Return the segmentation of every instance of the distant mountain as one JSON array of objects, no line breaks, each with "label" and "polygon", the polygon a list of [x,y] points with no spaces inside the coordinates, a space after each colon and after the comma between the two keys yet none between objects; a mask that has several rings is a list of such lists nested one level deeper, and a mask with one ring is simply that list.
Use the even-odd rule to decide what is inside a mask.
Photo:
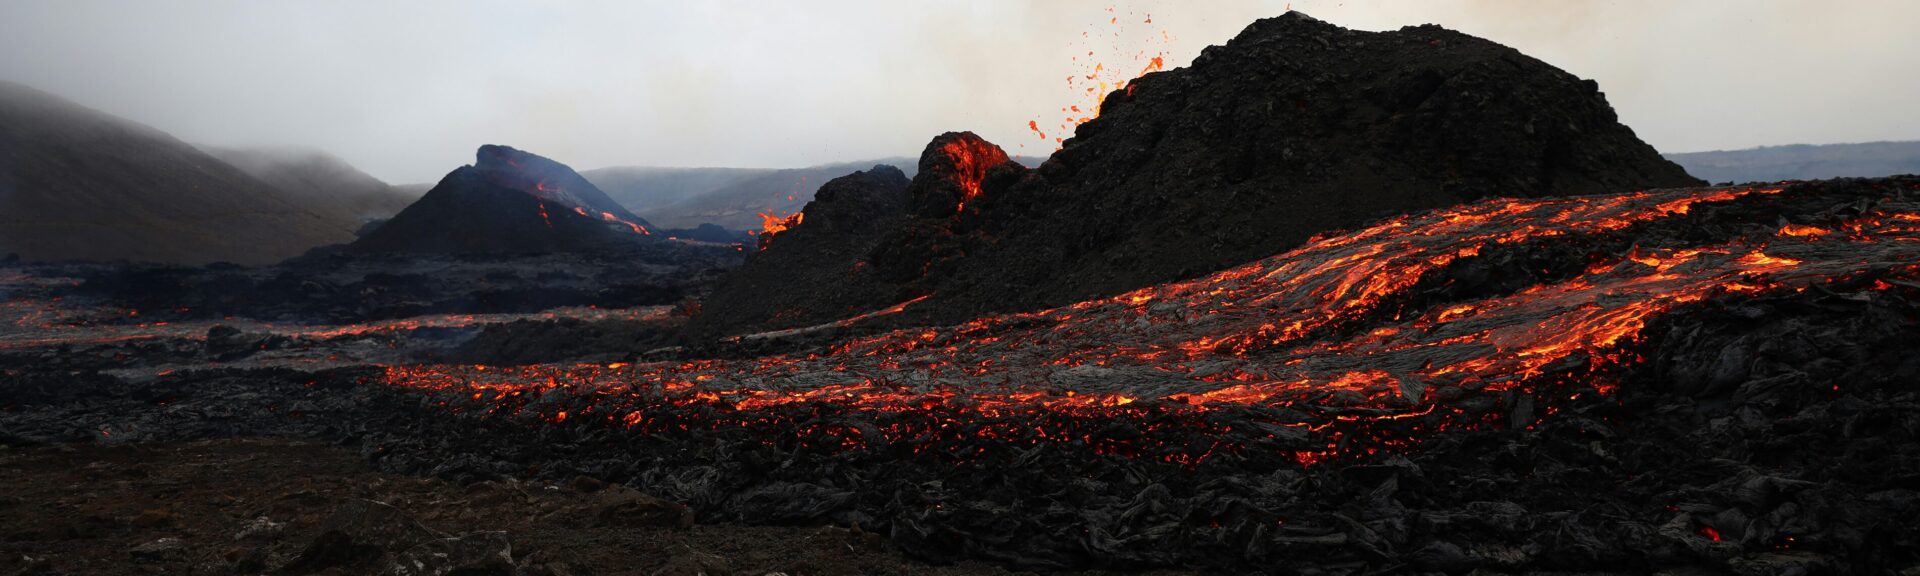
[{"label": "distant mountain", "polygon": [[1875,177],[1905,174],[1920,174],[1920,141],[1819,145],[1793,145],[1762,147],[1743,150],[1666,154],[1667,158],[1681,165],[1692,175],[1714,182],[1738,182],[1821,179],[1840,177]]},{"label": "distant mountain", "polygon": [[653,221],[664,225],[673,219],[664,217],[659,210],[695,196],[782,171],[768,168],[697,168],[634,166],[621,166],[582,171],[581,175],[609,194],[615,201]]},{"label": "distant mountain", "polygon": [[506,254],[596,251],[664,240],[653,236],[652,223],[626,210],[591,183],[562,163],[506,146],[481,145],[474,164],[455,169],[417,201],[349,246],[350,251],[366,253]]},{"label": "distant mountain", "polygon": [[876,163],[897,162],[900,158],[873,162],[838,163],[797,169],[628,167],[603,168],[581,173],[630,210],[666,228],[694,228],[701,224],[711,223],[733,230],[756,230],[763,227],[759,213],[786,215],[800,210],[819,186],[829,180],[870,167]]},{"label": "distant mountain", "polygon": [[191,264],[225,261],[252,264],[276,262],[317,246],[350,241],[359,222],[311,210],[296,197],[159,130],[79,105],[54,95],[14,83],[0,82],[0,253],[15,253],[29,260],[128,260]]},{"label": "distant mountain", "polygon": [[[628,167],[612,167],[585,171],[581,174],[630,210],[666,228],[690,229],[702,224],[711,223],[733,230],[757,230],[763,227],[761,213],[783,216],[799,211],[827,181],[878,165],[902,166],[907,176],[912,177],[917,160],[909,157],[891,157],[875,160],[828,164],[796,169]],[[1037,167],[1043,158],[1015,157],[1016,162]]]},{"label": "distant mountain", "polygon": [[202,147],[206,152],[288,193],[309,208],[329,217],[363,222],[392,217],[422,195],[423,190],[416,194],[401,190],[359,170],[341,159],[318,150],[290,148],[222,148]]}]

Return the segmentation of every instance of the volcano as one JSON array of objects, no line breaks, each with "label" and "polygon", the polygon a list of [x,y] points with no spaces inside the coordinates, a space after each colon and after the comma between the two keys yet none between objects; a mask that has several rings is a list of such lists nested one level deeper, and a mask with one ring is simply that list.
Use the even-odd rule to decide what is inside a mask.
[{"label": "volcano", "polygon": [[921,295],[930,297],[894,318],[925,322],[958,322],[981,314],[1056,306],[1219,270],[1295,247],[1316,234],[1398,214],[1484,198],[1590,194],[1700,184],[1622,126],[1596,85],[1496,43],[1430,25],[1376,33],[1345,29],[1293,12],[1253,23],[1224,46],[1209,47],[1187,68],[1147,74],[1106,96],[1099,117],[1078,126],[1074,137],[1036,170],[1005,161],[1004,151],[970,134],[944,134],[925,149],[912,187],[910,213],[869,258],[868,272],[850,277],[841,270],[823,271],[818,279],[791,278],[786,288],[821,298],[720,328],[735,333],[831,321],[843,313],[842,282],[871,283],[860,292],[890,295],[863,305],[878,310]]},{"label": "volcano", "polygon": [[349,246],[349,251],[376,253],[508,254],[600,251],[656,241],[649,223],[625,209],[565,164],[506,146],[485,145],[478,148],[476,163],[453,170],[417,201]]}]

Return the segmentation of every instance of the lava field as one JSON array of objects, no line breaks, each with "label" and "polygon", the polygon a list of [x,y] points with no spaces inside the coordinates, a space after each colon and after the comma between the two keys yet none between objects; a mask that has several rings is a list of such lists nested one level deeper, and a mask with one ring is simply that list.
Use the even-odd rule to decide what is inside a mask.
[{"label": "lava field", "polygon": [[[516,366],[398,362],[331,368],[210,362],[155,374],[40,365],[31,348],[97,353],[125,343],[40,340],[0,355],[11,391],[0,411],[0,439],[9,444],[84,442],[127,443],[261,435],[323,439],[356,447],[383,469],[470,481],[505,477],[602,478],[688,505],[707,522],[857,525],[926,560],[987,559],[1026,569],[1182,567],[1291,573],[1394,571],[1647,571],[1688,567],[1749,573],[1877,572],[1914,565],[1919,535],[1907,520],[1919,511],[1920,360],[1910,353],[1920,330],[1920,179],[1909,177],[1475,202],[1317,236],[1297,249],[1217,273],[1043,311],[989,316],[959,324],[862,334],[827,328],[735,337],[730,346],[778,353]],[[875,319],[922,304],[915,300],[867,315]]]}]

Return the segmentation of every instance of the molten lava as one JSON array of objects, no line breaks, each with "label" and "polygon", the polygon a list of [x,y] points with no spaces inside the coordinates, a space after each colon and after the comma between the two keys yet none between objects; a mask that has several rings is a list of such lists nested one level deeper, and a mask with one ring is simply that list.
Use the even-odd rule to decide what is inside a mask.
[{"label": "molten lava", "polygon": [[951,181],[960,188],[961,192],[956,212],[963,212],[966,205],[978,199],[981,193],[981,186],[989,169],[1009,161],[1005,153],[995,146],[977,138],[951,140],[942,146],[940,152],[952,168]]},{"label": "molten lava", "polygon": [[636,234],[646,236],[651,235],[651,231],[640,224],[623,219],[609,212],[599,211],[591,212],[586,208],[577,206],[572,210],[580,216],[588,218],[596,218],[605,222],[622,226]]},{"label": "molten lava", "polygon": [[[1888,198],[1859,215],[1827,224],[1845,234],[1780,235],[1770,226],[1727,240],[1688,244],[1683,234],[1548,276],[1526,288],[1454,299],[1422,300],[1452,282],[1450,272],[1489,256],[1641,238],[1645,226],[1681,226],[1703,206],[1757,205],[1788,200],[1780,188],[1725,188],[1650,192],[1569,199],[1499,199],[1392,219],[1349,233],[1323,236],[1287,253],[1196,279],[1034,313],[991,316],[954,326],[909,329],[847,340],[820,352],[749,359],[620,365],[553,365],[503,369],[468,366],[395,367],[381,381],[391,386],[452,393],[449,409],[511,415],[527,411],[553,421],[528,400],[556,392],[582,398],[593,410],[573,410],[566,425],[605,425],[652,435],[747,427],[824,448],[952,452],[983,437],[1011,446],[1067,442],[1105,455],[1157,457],[1185,464],[1252,448],[1287,451],[1301,464],[1406,447],[1439,430],[1528,424],[1553,414],[1555,401],[1614,391],[1622,374],[1643,361],[1633,348],[1651,321],[1712,300],[1806,290],[1891,290],[1920,279],[1920,202]],[[1514,423],[1497,408],[1518,394],[1547,405]],[[1235,427],[1207,414],[1250,410],[1265,427]],[[871,427],[828,425],[821,422],[867,422]]]},{"label": "molten lava", "polygon": [[783,216],[768,212],[761,212],[757,214],[762,222],[762,228],[759,233],[765,235],[776,234],[800,224],[804,219],[804,212],[797,212]]},{"label": "molten lava", "polygon": [[763,250],[768,247],[773,236],[798,225],[804,221],[804,212],[797,212],[784,216],[769,212],[758,212],[758,216],[762,222],[762,229],[757,232],[759,244],[759,249]]}]

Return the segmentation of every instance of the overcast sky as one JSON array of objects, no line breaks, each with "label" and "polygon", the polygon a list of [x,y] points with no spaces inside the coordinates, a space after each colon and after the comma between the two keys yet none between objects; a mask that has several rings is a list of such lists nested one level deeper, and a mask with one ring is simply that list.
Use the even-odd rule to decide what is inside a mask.
[{"label": "overcast sky", "polygon": [[[481,143],[509,143],[584,168],[619,165],[783,167],[917,153],[932,136],[945,130],[973,130],[1017,153],[1043,155],[1054,148],[1027,125],[1050,129],[1063,121],[1061,108],[1093,102],[1068,76],[1089,73],[1093,62],[1117,83],[1160,53],[1169,67],[1186,65],[1206,45],[1223,43],[1256,18],[1281,14],[1288,1],[1099,2],[970,0],[577,2],[559,1],[183,1],[0,0],[0,78],[25,83],[161,129],[191,142],[223,146],[296,145],[328,151],[391,183],[430,181],[464,163]],[[1292,1],[1292,8],[1349,28],[1380,30],[1432,22],[1504,43],[1601,85],[1625,122],[1663,152],[1778,145],[1920,138],[1920,3],[1911,0],[1783,1],[1759,0]]]}]

